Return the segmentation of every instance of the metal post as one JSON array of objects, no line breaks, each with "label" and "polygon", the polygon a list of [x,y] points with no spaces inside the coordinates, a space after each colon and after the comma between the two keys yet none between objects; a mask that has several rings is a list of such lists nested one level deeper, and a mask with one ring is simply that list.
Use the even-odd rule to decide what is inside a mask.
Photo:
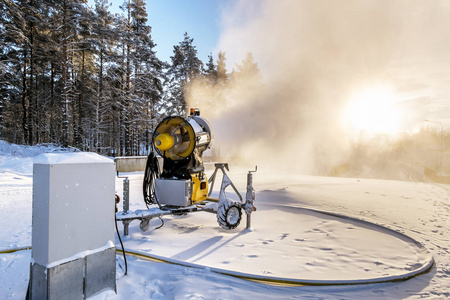
[{"label": "metal post", "polygon": [[251,223],[251,214],[256,208],[254,207],[255,195],[255,191],[253,188],[253,181],[252,179],[253,175],[252,173],[257,171],[257,167],[256,166],[254,171],[249,171],[247,177],[247,190],[246,194],[245,211],[247,215],[247,220],[246,229],[250,229]]},{"label": "metal post", "polygon": [[[124,177],[123,186],[123,213],[124,215],[128,214],[129,208],[129,182],[128,177]],[[130,220],[123,220],[124,234],[124,236],[127,236],[129,233],[129,226]]]}]

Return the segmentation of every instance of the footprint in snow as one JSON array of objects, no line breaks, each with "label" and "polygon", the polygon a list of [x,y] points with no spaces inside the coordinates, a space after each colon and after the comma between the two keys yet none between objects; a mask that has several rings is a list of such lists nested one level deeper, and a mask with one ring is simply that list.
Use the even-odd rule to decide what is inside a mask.
[{"label": "footprint in snow", "polygon": [[259,256],[257,255],[249,255],[247,257],[252,258],[256,258]]}]

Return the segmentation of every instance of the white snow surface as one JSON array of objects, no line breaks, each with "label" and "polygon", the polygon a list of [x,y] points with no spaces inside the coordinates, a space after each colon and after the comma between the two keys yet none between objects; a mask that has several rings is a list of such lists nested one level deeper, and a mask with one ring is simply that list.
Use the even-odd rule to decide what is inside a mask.
[{"label": "white snow surface", "polygon": [[[253,213],[251,230],[245,230],[245,216],[237,229],[228,232],[219,227],[214,214],[200,212],[178,217],[165,216],[163,228],[154,229],[162,223],[158,218],[152,220],[150,232],[140,232],[138,220],[131,223],[129,237],[123,237],[125,249],[204,267],[196,268],[148,261],[128,255],[128,274],[124,276],[124,262],[121,255],[117,254],[117,294],[108,290],[90,299],[323,299],[445,299],[450,297],[450,217],[449,204],[450,186],[427,183],[363,179],[321,177],[287,174],[279,170],[258,170],[253,179],[255,190],[257,211]],[[56,147],[21,147],[0,142],[0,218],[2,226],[0,233],[0,251],[31,245],[32,158],[40,153],[58,151]],[[430,252],[436,262],[431,271],[406,281],[345,286],[275,286],[214,273],[216,269],[264,276],[318,280],[343,280],[354,281],[359,279],[386,278],[413,271],[427,260]],[[25,250],[0,256],[0,299],[24,299],[28,283],[31,251]],[[142,172],[124,174],[130,178],[131,210],[144,209],[141,191]],[[423,244],[426,249],[421,249],[409,240],[390,231],[349,219],[342,219],[308,210],[304,208],[331,212],[378,224],[411,237]],[[246,169],[231,165],[230,177],[244,195],[246,185]],[[117,193],[122,196],[122,179],[117,178],[116,185]],[[116,246],[121,247],[116,236]],[[119,231],[123,232],[119,222]]]}]

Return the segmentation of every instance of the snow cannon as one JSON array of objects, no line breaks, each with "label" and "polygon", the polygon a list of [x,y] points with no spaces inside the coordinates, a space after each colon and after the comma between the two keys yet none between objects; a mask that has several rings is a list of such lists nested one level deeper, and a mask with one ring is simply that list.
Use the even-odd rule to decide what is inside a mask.
[{"label": "snow cannon", "polygon": [[[210,148],[214,137],[213,131],[209,122],[201,117],[199,109],[191,109],[190,115],[186,118],[179,116],[169,116],[162,120],[156,127],[152,136],[152,150],[147,159],[143,183],[143,197],[148,210],[138,210],[134,212],[129,211],[126,197],[124,196],[124,210],[116,214],[117,220],[122,220],[125,225],[135,219],[141,220],[140,226],[141,230],[146,231],[150,229],[150,220],[156,217],[160,218],[165,215],[184,215],[194,212],[204,211],[216,214],[217,221],[223,229],[234,229],[239,225],[244,211],[247,215],[247,228],[250,228],[250,215],[255,209],[254,205],[255,193],[252,183],[252,170],[247,175],[247,191],[244,199],[226,173],[229,169],[228,163],[216,163],[214,172],[208,180],[206,175],[202,157],[204,151]],[[212,197],[215,180],[219,170],[223,173],[222,184],[217,197]],[[229,197],[226,190],[230,185],[236,195]]]},{"label": "snow cannon", "polygon": [[163,158],[163,170],[161,177],[166,179],[176,177],[178,178],[189,179],[194,175],[200,178],[204,169],[203,165],[202,156],[203,152],[211,147],[213,136],[212,128],[208,121],[201,117],[198,109],[191,109],[191,115],[186,119],[179,116],[171,116],[164,119],[158,124],[153,134],[152,143],[155,147],[156,152]]}]

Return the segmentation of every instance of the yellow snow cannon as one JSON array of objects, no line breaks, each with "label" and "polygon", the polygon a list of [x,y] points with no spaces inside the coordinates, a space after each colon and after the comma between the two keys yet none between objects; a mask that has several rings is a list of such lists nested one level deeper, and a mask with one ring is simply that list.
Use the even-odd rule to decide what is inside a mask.
[{"label": "yellow snow cannon", "polygon": [[[154,132],[153,137],[153,143],[156,151],[163,159],[163,170],[158,181],[178,179],[176,180],[185,180],[188,184],[192,184],[192,194],[190,199],[179,200],[174,202],[167,200],[165,204],[180,205],[184,206],[202,201],[207,198],[208,190],[208,182],[204,170],[202,155],[205,150],[210,148],[213,138],[212,128],[208,121],[201,117],[198,109],[193,109],[189,117],[185,119],[179,116],[171,116],[164,119],[159,123]],[[170,184],[159,182],[156,187],[156,193],[161,194],[170,193],[175,184]],[[161,197],[162,199],[170,199],[173,197]],[[167,191],[162,187],[167,185]],[[180,185],[182,181],[178,181]]]},{"label": "yellow snow cannon", "polygon": [[[199,109],[191,109],[190,115],[186,118],[179,116],[170,116],[165,118],[156,126],[152,138],[152,151],[148,157],[143,184],[143,194],[148,210],[129,214],[128,209],[124,209],[124,213],[117,215],[117,219],[126,222],[128,220],[141,219],[140,228],[145,231],[149,229],[149,222],[152,218],[170,214],[175,215],[180,215],[198,211],[212,212],[217,214],[217,220],[220,226],[225,229],[234,229],[240,224],[243,209],[247,215],[247,228],[250,228],[250,215],[254,209],[253,205],[255,197],[251,179],[251,170],[247,179],[247,192],[244,200],[226,173],[228,163],[216,163],[212,176],[208,179],[204,171],[204,166],[202,156],[204,151],[210,148],[214,137],[213,131],[209,122],[201,117]],[[218,171],[222,171],[223,177],[218,199],[211,197],[216,176]],[[225,190],[230,185],[238,197],[230,198],[226,195]],[[155,204],[159,207],[149,207]]]}]

